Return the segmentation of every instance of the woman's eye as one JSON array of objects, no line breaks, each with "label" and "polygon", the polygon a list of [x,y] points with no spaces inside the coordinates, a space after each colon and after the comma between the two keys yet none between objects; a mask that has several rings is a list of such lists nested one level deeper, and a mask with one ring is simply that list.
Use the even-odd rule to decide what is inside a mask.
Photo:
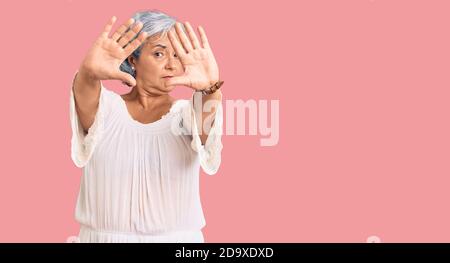
[{"label": "woman's eye", "polygon": [[163,53],[162,52],[156,52],[153,54],[157,57],[159,57],[163,56]]}]

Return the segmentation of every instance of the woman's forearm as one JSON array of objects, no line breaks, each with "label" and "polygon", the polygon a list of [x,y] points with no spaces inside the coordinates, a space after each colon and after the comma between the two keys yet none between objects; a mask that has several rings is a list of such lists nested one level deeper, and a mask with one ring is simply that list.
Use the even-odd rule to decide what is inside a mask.
[{"label": "woman's forearm", "polygon": [[100,94],[101,85],[100,80],[93,79],[86,70],[81,66],[78,72],[75,77],[73,84],[73,91],[75,102],[76,109],[78,114],[81,125],[83,129],[86,133],[93,123],[94,121],[98,106]]},{"label": "woman's forearm", "polygon": [[198,125],[198,130],[202,144],[203,145],[205,144],[211,129],[213,125],[215,120],[215,115],[217,110],[218,104],[222,103],[222,91],[218,90],[212,94],[202,95],[202,107],[194,107],[196,116],[201,116],[202,122],[201,120],[201,125]]}]

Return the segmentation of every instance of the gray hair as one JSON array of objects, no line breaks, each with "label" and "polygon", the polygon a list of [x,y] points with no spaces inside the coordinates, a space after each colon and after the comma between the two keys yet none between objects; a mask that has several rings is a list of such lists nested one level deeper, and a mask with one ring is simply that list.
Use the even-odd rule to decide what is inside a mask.
[{"label": "gray hair", "polygon": [[[140,22],[144,25],[143,26],[140,32],[147,32],[148,36],[151,37],[156,35],[160,35],[160,37],[164,37],[167,33],[175,24],[177,20],[175,18],[168,15],[160,11],[156,10],[151,10],[149,11],[143,11],[135,13],[133,16],[135,23]],[[128,57],[120,66],[120,70],[133,76],[136,77],[136,73],[128,61]],[[143,43],[131,54],[134,58],[138,59],[142,51]],[[130,28],[134,26],[133,24]]]}]

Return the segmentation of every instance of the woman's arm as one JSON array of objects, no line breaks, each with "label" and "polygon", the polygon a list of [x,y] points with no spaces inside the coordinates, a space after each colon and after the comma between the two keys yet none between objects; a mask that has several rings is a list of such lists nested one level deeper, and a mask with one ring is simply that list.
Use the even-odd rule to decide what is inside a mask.
[{"label": "woman's arm", "polygon": [[75,102],[76,109],[79,119],[80,123],[83,128],[84,132],[87,133],[88,129],[93,124],[97,110],[99,101],[101,85],[100,80],[90,77],[86,70],[81,67],[75,77],[73,85],[73,91]]},{"label": "woman's arm", "polygon": [[[181,23],[176,22],[175,29],[168,32],[169,39],[183,66],[184,70],[184,75],[171,78],[166,82],[166,86],[177,85],[182,85],[187,86],[197,91],[201,91],[207,89],[219,81],[219,69],[216,61],[210,46],[204,29],[199,25],[198,29],[200,36],[200,41],[189,22],[184,23],[187,34],[184,32]],[[202,96],[202,107],[194,107],[195,112],[195,116],[201,116],[202,120],[201,125],[197,125],[198,130],[202,143],[205,144],[211,127],[204,127],[213,125],[213,120],[206,125],[204,124],[211,114],[215,114],[217,103],[221,103],[222,93],[218,90],[212,94]],[[204,112],[205,105],[212,103],[214,106],[211,112]]]},{"label": "woman's arm", "polygon": [[[203,146],[205,144],[208,137],[210,131],[213,125],[215,120],[215,116],[217,109],[218,105],[222,100],[222,94],[220,90],[218,90],[212,94],[202,96],[202,109],[198,109],[194,108],[196,116],[201,116],[202,120],[201,125],[198,125],[198,130],[201,141]],[[205,111],[205,109],[212,109],[209,111]],[[213,105],[213,107],[210,106]]]},{"label": "woman's arm", "polygon": [[132,76],[124,72],[120,71],[120,66],[125,59],[144,41],[147,36],[145,31],[130,43],[130,41],[138,34],[142,27],[142,23],[137,23],[127,33],[127,29],[134,23],[134,19],[130,19],[118,28],[110,38],[109,35],[117,17],[112,17],[101,34],[89,50],[80,67],[73,84],[73,91],[77,113],[82,127],[86,133],[94,122],[99,103],[101,87],[101,80],[116,79],[129,83],[130,86],[136,86],[136,81]]}]

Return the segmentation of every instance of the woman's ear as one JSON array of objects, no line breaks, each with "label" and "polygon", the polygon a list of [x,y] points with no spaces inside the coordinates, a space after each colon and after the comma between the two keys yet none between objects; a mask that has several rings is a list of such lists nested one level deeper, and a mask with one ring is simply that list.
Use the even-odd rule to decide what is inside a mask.
[{"label": "woman's ear", "polygon": [[132,55],[128,57],[127,60],[129,64],[130,64],[133,69],[135,68],[135,59]]}]

